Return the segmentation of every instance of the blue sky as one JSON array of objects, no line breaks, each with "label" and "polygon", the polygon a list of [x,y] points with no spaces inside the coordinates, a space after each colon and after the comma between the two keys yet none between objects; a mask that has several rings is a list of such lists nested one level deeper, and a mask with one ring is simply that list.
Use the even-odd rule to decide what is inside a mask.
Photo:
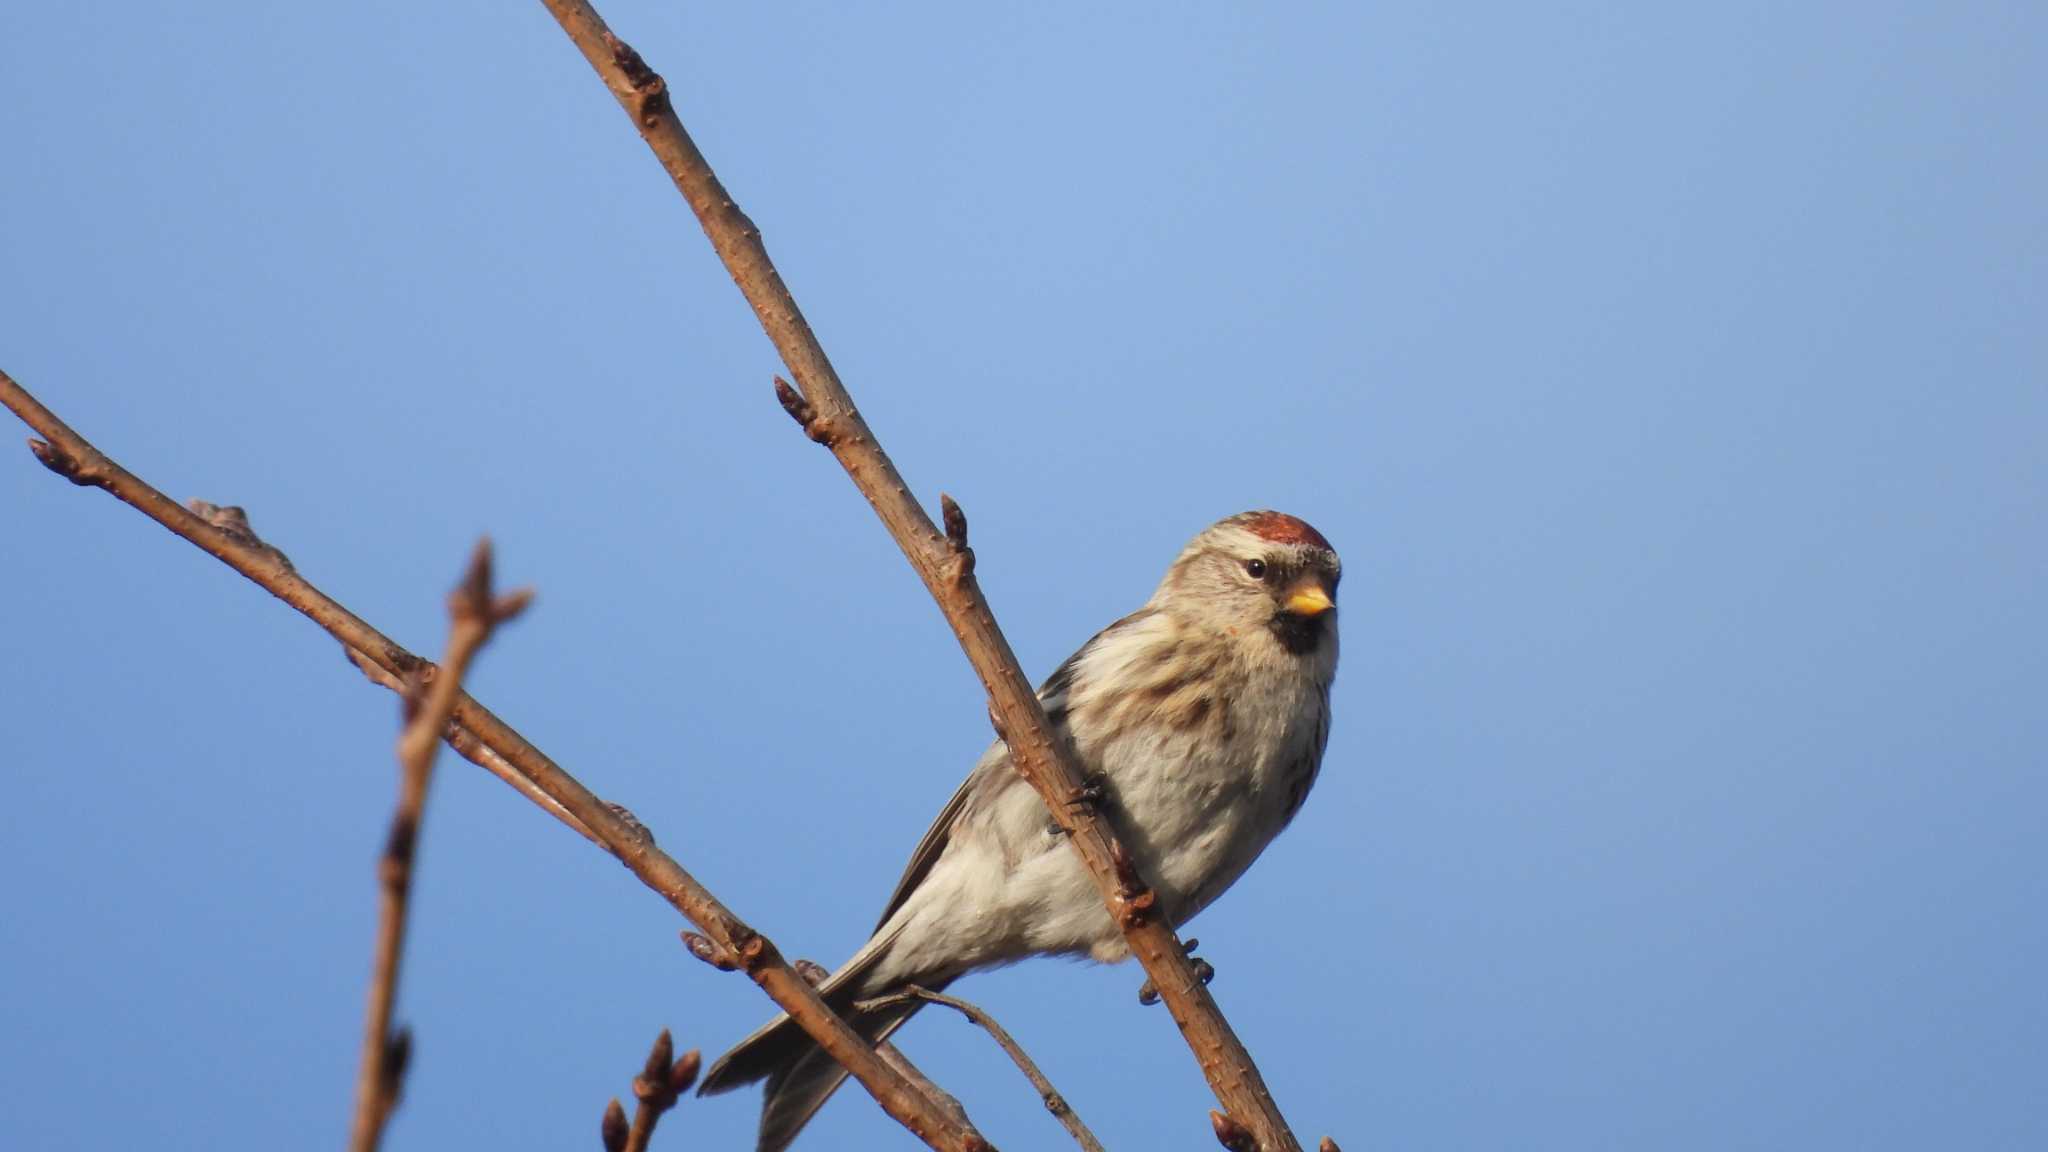
[{"label": "blue sky", "polygon": [[[1299,822],[1194,929],[1220,974],[1214,988],[1300,1131],[1361,1148],[2018,1148],[2048,1145],[2048,883],[2040,832],[2048,801],[2048,325],[2048,16],[2035,4],[1183,6],[1174,10],[612,3],[605,14],[668,78],[685,121],[757,224],[870,420],[926,502],[949,490],[971,514],[984,585],[1033,676],[1142,599],[1183,540],[1225,513],[1272,505],[1311,519],[1345,556],[1344,655],[1326,771]],[[442,596],[480,532],[540,601],[481,658],[474,691],[598,791],[633,808],[673,853],[788,952],[834,963],[859,944],[915,840],[989,737],[977,687],[933,607],[835,465],[793,431],[767,387],[777,361],[652,158],[539,4],[12,5],[0,12],[0,364],[102,447],[177,497],[236,504],[319,585],[420,652],[440,650]],[[0,456],[5,764],[0,860],[12,882],[0,949],[0,1146],[333,1147],[347,1123],[397,711],[309,623],[110,499],[56,482],[20,452]],[[584,1148],[660,1026],[713,1055],[768,1015],[764,997],[682,952],[676,916],[608,860],[464,762],[446,757],[431,801],[401,1007],[418,1052],[390,1147]],[[1139,971],[1037,961],[957,986],[1004,1018],[1111,1148],[1208,1147],[1206,1086],[1162,1011],[1135,1003]],[[1063,1137],[996,1051],[961,1022],[928,1015],[903,1036],[1004,1147],[1056,1147]],[[744,1147],[755,1119],[752,1095],[684,1103],[662,1146]],[[846,1092],[799,1147],[913,1147],[863,1096]]]}]

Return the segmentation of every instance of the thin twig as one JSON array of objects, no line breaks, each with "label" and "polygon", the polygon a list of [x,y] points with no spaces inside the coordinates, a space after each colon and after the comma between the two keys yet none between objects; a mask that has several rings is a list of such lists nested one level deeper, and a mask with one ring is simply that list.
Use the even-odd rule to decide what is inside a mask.
[{"label": "thin twig", "polygon": [[985,1010],[970,1002],[911,984],[895,993],[859,1003],[855,1006],[864,1012],[921,1000],[953,1009],[988,1032],[1039,1093],[1043,1102],[1085,1152],[1103,1152],[1102,1145],[1016,1040]]},{"label": "thin twig", "polygon": [[[968,1115],[959,1100],[929,1078],[892,1041],[884,1040],[876,1045],[876,1050],[883,1060],[917,1086],[943,1110],[966,1123]],[[828,970],[814,961],[800,957],[793,964],[797,971],[815,987],[823,984],[829,975]]]},{"label": "thin twig", "polygon": [[695,1082],[701,1062],[700,1051],[693,1049],[672,1061],[673,1043],[669,1031],[664,1029],[658,1036],[647,1057],[640,1075],[633,1081],[632,1090],[637,1102],[630,1126],[616,1097],[608,1103],[601,1124],[601,1134],[606,1152],[646,1152],[658,1121]]},{"label": "thin twig", "polygon": [[[865,1088],[893,1118],[940,1152],[983,1152],[990,1146],[978,1133],[937,1109],[924,1095],[889,1066],[788,966],[772,943],[741,920],[677,862],[657,848],[645,828],[607,804],[467,693],[456,697],[451,718],[576,819],[632,873],[702,931]],[[43,438],[30,441],[32,451],[51,470],[79,485],[101,488],[228,565],[308,617],[340,642],[399,680],[431,667],[312,585],[276,552],[232,535],[181,506],[101,453],[1,371],[0,400]]]},{"label": "thin twig", "polygon": [[[451,749],[498,778],[534,804],[592,843],[602,848],[605,844],[593,832],[500,756],[479,741],[476,735],[457,721],[450,719],[443,737]],[[405,683],[362,653],[344,645],[345,653],[351,663],[373,683],[403,696],[407,690]],[[204,501],[192,501],[194,511],[198,510]]]},{"label": "thin twig", "polygon": [[[526,589],[497,598],[492,589],[492,564],[489,540],[478,543],[462,582],[450,599],[451,630],[446,653],[437,673],[403,695],[408,713],[398,744],[400,787],[379,869],[381,899],[371,984],[350,1141],[351,1152],[373,1152],[379,1146],[389,1118],[398,1101],[411,1044],[409,1032],[393,1033],[391,1025],[406,931],[417,846],[434,759],[468,667],[498,625],[517,616],[532,600]],[[238,509],[234,510],[242,532],[252,544],[261,544]]]},{"label": "thin twig", "polygon": [[1168,924],[1151,913],[1156,898],[1085,796],[1084,774],[1064,741],[1058,740],[974,578],[964,513],[949,508],[945,536],[921,507],[861,415],[764,247],[759,230],[736,204],[679,121],[664,80],[582,0],[542,0],[630,118],[690,207],[802,391],[777,380],[777,396],[808,437],[830,449],[871,505],[938,603],[990,697],[991,715],[1020,772],[1033,784],[1094,878],[1108,908],[1192,1049],[1219,1102],[1248,1129],[1264,1152],[1301,1152],[1254,1062],[1213,1001]]}]

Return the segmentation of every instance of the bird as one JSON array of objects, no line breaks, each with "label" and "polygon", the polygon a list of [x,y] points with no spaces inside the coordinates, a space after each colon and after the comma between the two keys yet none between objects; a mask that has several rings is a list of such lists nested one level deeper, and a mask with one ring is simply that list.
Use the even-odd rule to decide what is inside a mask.
[{"label": "bird", "polygon": [[[1177,556],[1146,603],[1093,636],[1045,681],[1038,694],[1048,719],[1087,771],[1091,794],[1155,893],[1155,907],[1177,929],[1220,896],[1296,816],[1316,779],[1330,732],[1330,692],[1337,664],[1336,596],[1342,565],[1327,538],[1297,516],[1263,509],[1230,516],[1201,531]],[[917,1011],[919,1000],[863,1007],[911,984],[937,992],[968,973],[1046,954],[1121,963],[1130,951],[1082,861],[999,739],[989,748],[917,845],[869,941],[819,985],[819,993],[865,1040],[880,1045]],[[699,1092],[712,1095],[766,1080],[757,1152],[783,1152],[848,1074],[785,1014],[742,1041],[707,1070]]]}]

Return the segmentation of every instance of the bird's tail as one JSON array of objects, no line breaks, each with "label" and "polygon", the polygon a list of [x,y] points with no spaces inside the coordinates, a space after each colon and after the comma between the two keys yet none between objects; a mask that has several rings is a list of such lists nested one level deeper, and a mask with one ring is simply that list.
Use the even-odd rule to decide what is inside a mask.
[{"label": "bird's tail", "polygon": [[[699,1094],[719,1094],[765,1079],[766,1086],[756,1152],[782,1152],[849,1074],[790,1017],[784,1014],[755,1032],[714,1063],[700,1082]],[[871,944],[818,988],[821,997],[870,1045],[879,1045],[918,1010],[918,1002],[863,1012],[855,1007],[857,1001],[872,994],[863,980],[882,951]]]}]

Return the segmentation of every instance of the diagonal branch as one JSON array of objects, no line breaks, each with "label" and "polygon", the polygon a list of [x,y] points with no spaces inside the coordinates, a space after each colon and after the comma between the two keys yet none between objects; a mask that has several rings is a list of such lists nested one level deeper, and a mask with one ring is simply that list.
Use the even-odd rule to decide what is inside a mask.
[{"label": "diagonal branch", "polygon": [[[443,662],[435,675],[418,681],[402,694],[408,715],[398,745],[400,788],[379,870],[381,901],[365,1033],[349,1147],[352,1152],[373,1152],[379,1146],[390,1115],[397,1105],[410,1047],[410,1032],[393,1033],[391,1026],[408,917],[414,861],[434,759],[468,667],[499,624],[519,615],[532,600],[526,589],[499,598],[493,593],[491,552],[488,540],[479,542],[463,580],[450,599],[451,632]],[[236,515],[241,530],[254,539],[245,519]]]},{"label": "diagonal branch", "polygon": [[[967,1114],[959,1101],[930,1079],[892,1042],[885,1039],[877,1045],[877,1051],[886,1062],[923,1090],[941,1108],[965,1122]],[[819,964],[805,958],[798,958],[793,965],[814,987],[822,985],[829,978],[829,971]]]},{"label": "diagonal branch", "polygon": [[[605,847],[604,842],[546,793],[495,752],[481,742],[476,735],[458,721],[450,719],[444,731],[444,739],[451,749],[503,781],[527,799],[600,848]],[[407,690],[404,682],[353,648],[344,648],[349,659],[372,683],[403,695]],[[194,501],[195,508],[204,502]]]},{"label": "diagonal branch", "polygon": [[916,1001],[923,1001],[953,1009],[987,1032],[1010,1058],[1038,1092],[1047,1109],[1057,1118],[1084,1152],[1104,1152],[1099,1141],[1015,1039],[985,1010],[971,1002],[913,985],[899,992],[859,1003],[857,1007],[864,1012]]},{"label": "diagonal branch", "polygon": [[[699,928],[869,1092],[893,1118],[940,1152],[984,1152],[990,1146],[976,1131],[939,1111],[932,1101],[882,1061],[783,959],[774,945],[731,912],[675,860],[659,850],[644,827],[604,802],[470,695],[458,693],[450,717],[499,759],[510,765],[592,835],[633,874]],[[29,441],[32,452],[51,470],[79,485],[101,488],[218,559],[313,620],[345,646],[400,683],[432,666],[379,632],[298,574],[281,554],[249,535],[230,532],[181,506],[97,450],[4,373],[0,371],[0,400],[43,438]]]},{"label": "diagonal branch", "polygon": [[740,210],[679,121],[664,82],[629,45],[617,38],[586,0],[542,0],[625,111],[684,197],[802,391],[777,381],[782,401],[810,437],[829,448],[874,509],[942,610],[987,691],[997,734],[1009,744],[1016,766],[1036,788],[1095,879],[1107,906],[1181,1030],[1220,1103],[1266,1152],[1301,1152],[1248,1052],[1230,1027],[1167,923],[1150,913],[1155,898],[1106,823],[1084,801],[1084,776],[1066,743],[1058,741],[973,576],[973,555],[966,545],[966,517],[947,499],[947,532],[942,537],[862,417],[764,248],[758,228]]}]

